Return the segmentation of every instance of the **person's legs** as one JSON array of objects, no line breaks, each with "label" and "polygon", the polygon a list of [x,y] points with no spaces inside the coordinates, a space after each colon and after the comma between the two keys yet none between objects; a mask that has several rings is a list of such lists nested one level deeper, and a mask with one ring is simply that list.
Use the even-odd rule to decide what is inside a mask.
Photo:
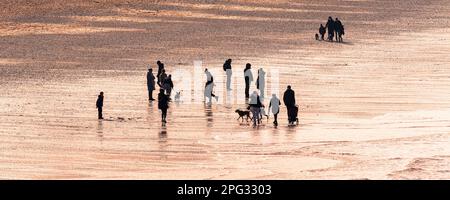
[{"label": "person's legs", "polygon": [[289,106],[287,106],[288,121],[290,124],[291,122],[291,114],[292,110],[291,112],[292,108]]},{"label": "person's legs", "polygon": [[98,119],[103,119],[102,112],[102,107],[98,107]]},{"label": "person's legs", "polygon": [[273,122],[276,126],[278,124],[277,119],[278,113],[276,114],[274,114],[274,122]]},{"label": "person's legs", "polygon": [[253,124],[255,127],[257,122],[258,116],[258,111],[257,113],[258,108],[252,106],[251,108],[250,106],[250,110],[252,114],[253,120]]},{"label": "person's legs", "polygon": [[232,73],[231,69],[227,69],[226,71],[227,77],[227,89],[230,90],[231,90],[231,77]]},{"label": "person's legs", "polygon": [[249,96],[249,81],[247,78],[245,81],[245,96],[248,100]]},{"label": "person's legs", "polygon": [[167,109],[161,109],[162,115],[162,122],[166,122]]}]

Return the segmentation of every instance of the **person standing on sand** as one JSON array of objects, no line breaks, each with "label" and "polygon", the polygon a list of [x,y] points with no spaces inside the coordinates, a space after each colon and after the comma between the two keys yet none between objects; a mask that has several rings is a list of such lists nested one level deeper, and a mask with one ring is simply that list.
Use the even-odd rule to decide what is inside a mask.
[{"label": "person standing on sand", "polygon": [[209,100],[208,103],[211,103],[211,98],[214,97],[215,97],[216,101],[218,101],[218,96],[217,96],[214,94],[213,93],[214,82],[212,74],[209,72],[207,68],[205,69],[206,81],[205,86],[205,90],[204,95],[206,99],[206,96]]},{"label": "person standing on sand", "polygon": [[147,74],[147,85],[149,97],[149,101],[154,101],[155,99],[153,97],[153,90],[155,90],[155,78],[152,72],[152,68],[149,68]]},{"label": "person standing on sand", "polygon": [[231,87],[231,81],[232,71],[232,67],[231,65],[232,59],[227,59],[224,64],[223,66],[223,70],[226,72],[227,78],[226,87],[227,85],[227,90],[232,90]]},{"label": "person standing on sand", "polygon": [[344,34],[344,30],[343,25],[339,19],[337,17],[335,20],[336,39],[337,42],[342,42],[342,35]]},{"label": "person standing on sand", "polygon": [[251,70],[251,64],[249,63],[247,63],[245,68],[244,70],[245,86],[245,98],[247,99],[249,98],[249,94],[250,84],[253,80],[253,76]]},{"label": "person standing on sand", "polygon": [[96,102],[96,107],[98,110],[98,119],[103,119],[102,110],[104,97],[103,94],[105,93],[101,92],[100,91],[100,95],[98,95],[98,98]]},{"label": "person standing on sand", "polygon": [[171,78],[171,75],[168,75],[168,77],[164,79],[163,83],[163,87],[165,90],[167,95],[168,95],[170,101],[171,92],[174,86]]},{"label": "person standing on sand", "polygon": [[252,114],[253,122],[253,126],[257,126],[256,125],[261,123],[260,115],[261,107],[264,107],[261,102],[260,99],[259,95],[258,95],[257,91],[254,91],[251,96],[250,98],[249,107],[250,105],[250,110]]},{"label": "person standing on sand", "polygon": [[167,77],[167,75],[165,69],[162,69],[160,75],[158,77],[158,85],[162,88],[163,88],[163,84],[165,80]]},{"label": "person standing on sand", "polygon": [[274,115],[274,120],[273,124],[276,126],[278,125],[277,118],[280,108],[281,103],[279,99],[277,98],[276,94],[272,94],[272,97],[269,104],[269,111],[270,113],[270,108],[272,108],[272,112]]},{"label": "person standing on sand", "polygon": [[319,33],[321,36],[321,40],[324,40],[324,36],[326,32],[326,28],[322,25],[324,24],[320,24]]},{"label": "person standing on sand", "polygon": [[294,123],[296,121],[295,116],[295,109],[296,105],[295,96],[295,92],[292,90],[290,85],[288,85],[283,97],[284,104],[285,104],[287,108],[288,120],[290,125]]},{"label": "person standing on sand", "polygon": [[333,41],[335,29],[335,23],[331,16],[330,15],[326,24],[325,28],[327,28],[328,32],[328,39],[329,41]]},{"label": "person standing on sand", "polygon": [[166,123],[167,111],[169,107],[169,98],[165,93],[164,89],[160,89],[160,91],[158,95],[158,109],[162,110],[161,111],[161,115],[162,121],[164,124]]},{"label": "person standing on sand", "polygon": [[265,76],[266,72],[262,69],[264,68],[260,68],[258,71],[258,76],[256,82],[256,86],[257,88],[260,92],[260,96],[263,100],[264,99],[265,81]]},{"label": "person standing on sand", "polygon": [[160,76],[161,74],[164,70],[164,64],[160,61],[158,59],[157,63],[158,67],[157,78],[157,83],[161,88],[161,84],[163,80],[160,80]]}]

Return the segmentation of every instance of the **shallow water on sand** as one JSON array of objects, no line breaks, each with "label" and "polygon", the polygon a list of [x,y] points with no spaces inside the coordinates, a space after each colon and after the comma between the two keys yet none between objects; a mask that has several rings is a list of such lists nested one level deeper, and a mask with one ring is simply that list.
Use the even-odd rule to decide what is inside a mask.
[{"label": "shallow water on sand", "polygon": [[[349,40],[344,44],[310,41],[310,32],[300,30],[278,33],[271,28],[255,39],[249,36],[245,26],[253,26],[261,17],[304,21],[299,23],[310,24],[300,4],[297,9],[288,10],[294,17],[278,16],[277,9],[267,16],[249,16],[240,20],[213,10],[220,9],[208,4],[200,5],[184,4],[179,6],[197,12],[216,13],[212,15],[162,12],[163,20],[179,20],[173,23],[209,23],[208,30],[220,29],[217,24],[236,23],[238,32],[229,37],[247,38],[254,44],[243,51],[228,48],[235,44],[222,35],[216,36],[222,40],[202,45],[204,52],[191,45],[203,37],[186,30],[186,38],[163,36],[159,44],[166,55],[168,71],[172,73],[181,69],[193,75],[193,81],[203,82],[203,75],[194,74],[194,60],[199,60],[214,73],[218,85],[216,91],[221,102],[206,106],[201,100],[189,101],[189,91],[182,91],[181,102],[171,102],[166,126],[161,125],[157,103],[148,103],[145,78],[146,68],[149,61],[147,50],[152,52],[152,59],[162,52],[155,52],[152,36],[160,34],[145,25],[156,20],[144,14],[135,20],[133,13],[146,13],[144,9],[118,9],[119,17],[77,17],[82,20],[107,21],[137,20],[139,24],[118,25],[117,33],[106,33],[111,29],[62,27],[53,25],[36,35],[28,36],[30,26],[2,35],[2,43],[10,49],[0,57],[1,72],[0,123],[0,178],[9,179],[299,179],[450,179],[450,101],[448,95],[450,76],[449,59],[446,55],[450,50],[450,27],[437,29],[432,25],[415,33],[406,32],[390,35],[378,34],[376,38],[367,39],[358,27],[348,33]],[[235,78],[232,94],[241,94],[243,86],[242,71],[246,62],[252,62],[255,79],[257,68],[262,67],[268,72],[266,97],[271,93],[272,72],[279,71],[279,95],[289,83],[296,92],[300,111],[300,126],[288,127],[286,121],[286,111],[283,106],[279,116],[280,126],[271,125],[272,117],[254,129],[249,122],[238,122],[235,110],[246,106],[239,97],[231,102],[222,88],[224,76],[221,66],[226,57],[232,57]],[[371,16],[376,9],[367,1],[347,5],[353,13],[347,16],[350,25],[361,16]],[[96,120],[95,99],[100,90],[105,92],[104,121]],[[246,12],[247,6],[259,7],[256,13],[268,11],[272,4],[231,6],[233,12]],[[164,32],[186,26],[169,27],[154,24]],[[441,8],[436,3],[427,7],[426,12]],[[144,40],[143,44],[135,43],[134,39],[117,40],[117,38],[135,38]],[[175,77],[175,91],[179,90],[180,80]],[[192,25],[193,29],[206,29],[201,25]],[[421,28],[426,20],[413,24]],[[255,56],[252,50],[266,53]],[[40,39],[51,39],[50,45]],[[278,9],[288,9],[281,3]],[[215,56],[223,48],[225,53]],[[140,34],[147,31],[145,38]],[[222,44],[219,49],[212,48]]]}]

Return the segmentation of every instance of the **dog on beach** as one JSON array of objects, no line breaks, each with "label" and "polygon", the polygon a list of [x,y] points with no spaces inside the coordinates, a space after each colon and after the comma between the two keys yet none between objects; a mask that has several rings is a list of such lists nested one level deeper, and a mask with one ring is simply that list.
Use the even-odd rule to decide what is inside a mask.
[{"label": "dog on beach", "polygon": [[242,110],[238,109],[234,111],[237,113],[238,113],[239,117],[237,120],[239,120],[241,118],[243,123],[244,119],[245,116],[246,118],[247,123],[250,118],[251,121],[252,117],[250,117],[250,111],[248,110]]},{"label": "dog on beach", "polygon": [[176,92],[175,97],[174,97],[176,102],[179,102],[180,100],[181,95],[181,91],[177,91],[179,92]]},{"label": "dog on beach", "polygon": [[319,40],[319,36],[316,32],[315,37],[316,38],[314,39]]}]

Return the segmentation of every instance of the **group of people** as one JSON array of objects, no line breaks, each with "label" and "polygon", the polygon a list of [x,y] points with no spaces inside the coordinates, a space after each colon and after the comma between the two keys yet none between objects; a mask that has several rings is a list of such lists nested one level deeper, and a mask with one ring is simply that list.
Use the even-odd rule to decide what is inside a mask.
[{"label": "group of people", "polygon": [[[161,117],[164,124],[166,123],[167,111],[169,107],[171,92],[174,86],[171,74],[167,75],[164,65],[161,61],[157,61],[158,71],[156,78],[153,74],[152,68],[148,68],[147,77],[148,99],[151,102],[156,100],[153,97],[153,91],[156,90],[156,86],[157,84],[160,88],[157,99],[158,101],[158,107],[161,111]],[[254,126],[261,123],[262,111],[265,115],[263,101],[260,99],[264,99],[265,83],[265,76],[266,72],[262,68],[258,69],[258,75],[256,81],[256,87],[259,92],[254,91],[251,96],[249,95],[250,85],[253,81],[253,75],[251,69],[252,65],[247,63],[244,70],[245,92],[246,102],[249,106],[248,108],[252,114],[253,122]],[[298,109],[296,105],[294,92],[289,85],[283,96],[283,101],[287,108],[289,125],[293,125],[297,120]],[[218,96],[213,93],[214,82],[214,78],[210,71],[206,67],[205,72],[206,77],[205,90],[205,99],[208,98],[210,103],[213,96],[218,101]],[[281,103],[276,94],[272,94],[269,105],[269,112],[272,111],[274,118],[273,125],[278,126],[278,121],[277,121]],[[223,70],[225,71],[227,78],[227,90],[232,90],[231,84],[232,68],[232,59],[227,59],[223,65]],[[102,111],[104,95],[102,91],[98,97],[96,105],[98,110],[98,119],[103,119]]]},{"label": "group of people", "polygon": [[[330,16],[325,26],[324,27],[322,23],[320,26],[319,31],[320,36],[320,40],[325,40],[325,35],[327,31],[328,33],[327,41],[333,41],[334,37],[337,42],[343,42],[343,38],[341,37],[345,34],[344,30],[344,26],[341,21],[337,18],[335,18],[335,20]],[[316,39],[319,40],[319,38],[317,34],[316,35]]]}]

